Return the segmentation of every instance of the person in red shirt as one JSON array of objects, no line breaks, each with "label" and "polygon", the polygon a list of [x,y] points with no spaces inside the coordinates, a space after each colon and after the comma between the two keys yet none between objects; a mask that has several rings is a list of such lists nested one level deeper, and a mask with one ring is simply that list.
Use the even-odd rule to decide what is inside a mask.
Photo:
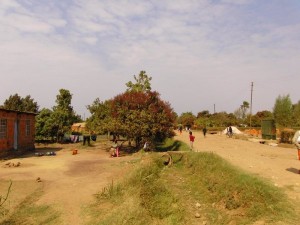
[{"label": "person in red shirt", "polygon": [[195,138],[195,136],[193,136],[191,130],[189,133],[190,144],[191,150],[193,149],[193,145]]}]

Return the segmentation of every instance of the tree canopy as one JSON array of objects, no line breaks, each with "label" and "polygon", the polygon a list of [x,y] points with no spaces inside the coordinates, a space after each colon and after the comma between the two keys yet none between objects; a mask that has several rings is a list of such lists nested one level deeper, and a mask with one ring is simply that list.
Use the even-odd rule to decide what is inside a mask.
[{"label": "tree canopy", "polygon": [[53,112],[51,116],[53,121],[53,125],[56,131],[57,138],[61,137],[64,134],[69,131],[73,123],[81,121],[81,120],[80,116],[76,115],[71,104],[72,99],[72,95],[69,90],[63,89],[59,89],[59,93],[56,97],[56,103],[57,105],[53,107]]},{"label": "tree canopy", "polygon": [[51,110],[49,109],[43,108],[39,114],[36,118],[36,135],[40,138],[56,138],[57,142],[61,139],[64,134],[70,132],[71,124],[82,121],[79,115],[75,113],[71,104],[72,99],[72,95],[69,90],[63,89],[59,89],[59,93],[56,97],[56,104]]},{"label": "tree canopy", "polygon": [[109,100],[102,102],[98,97],[91,105],[87,106],[92,116],[87,121],[88,127],[99,132],[107,132],[107,131],[127,137],[128,139],[136,141],[137,147],[144,140],[150,141],[159,140],[161,141],[167,137],[172,137],[174,134],[173,129],[176,115],[170,105],[170,104],[161,99],[158,92],[151,91],[151,85],[150,83],[151,77],[149,78],[145,71],[141,71],[139,77],[134,76],[136,83],[130,82],[126,83],[127,89],[125,92],[120,94]]},{"label": "tree canopy", "polygon": [[185,112],[183,113],[179,116],[177,120],[179,124],[180,124],[184,127],[192,128],[196,119],[196,116],[191,112]]},{"label": "tree canopy", "polygon": [[293,121],[294,125],[299,127],[300,125],[300,101],[298,101],[298,103],[293,105]]},{"label": "tree canopy", "polygon": [[293,112],[292,107],[292,103],[289,95],[282,95],[284,96],[279,95],[276,100],[275,103],[273,110],[274,119],[275,119],[277,125],[284,127],[290,127],[292,124],[292,116]]},{"label": "tree canopy", "polygon": [[151,91],[151,85],[150,81],[152,80],[152,77],[148,77],[148,76],[145,71],[140,71],[139,75],[138,76],[134,75],[134,77],[135,83],[134,83],[130,81],[126,83],[127,89],[127,91],[131,91],[142,92]]},{"label": "tree canopy", "polygon": [[17,94],[13,94],[15,95],[9,95],[11,96],[7,99],[6,99],[2,108],[10,110],[14,110],[24,112],[29,112],[38,113],[39,107],[38,105],[30,95],[28,95],[24,98],[23,98]]}]

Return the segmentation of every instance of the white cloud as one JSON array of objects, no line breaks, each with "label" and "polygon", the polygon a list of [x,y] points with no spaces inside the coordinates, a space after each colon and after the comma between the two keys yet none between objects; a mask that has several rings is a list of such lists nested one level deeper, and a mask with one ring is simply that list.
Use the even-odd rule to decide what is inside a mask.
[{"label": "white cloud", "polygon": [[254,0],[221,0],[222,3],[235,4],[241,5],[246,4],[252,3]]},{"label": "white cloud", "polygon": [[[261,15],[246,6],[251,3],[261,6],[261,13],[274,13],[263,8],[258,1],[236,0],[224,0],[218,3],[208,0],[170,1],[130,1],[70,0],[67,5],[64,1],[33,4],[33,1],[1,1],[0,8],[0,75],[9,74],[6,87],[0,91],[0,97],[19,92],[30,94],[46,105],[48,99],[52,98],[52,105],[59,88],[70,88],[77,102],[77,108],[81,113],[85,111],[84,106],[91,103],[96,97],[107,99],[125,90],[125,83],[141,70],[146,70],[153,78],[153,88],[162,93],[162,97],[170,101],[177,111],[201,110],[208,109],[215,103],[219,110],[232,111],[248,97],[250,82],[255,81],[256,96],[267,96],[257,100],[257,110],[269,107],[280,93],[290,91],[293,98],[296,92],[299,68],[298,61],[300,54],[298,41],[300,37],[300,17],[291,18],[285,24],[270,20],[267,24],[260,19]],[[275,87],[266,93],[264,85]]]}]

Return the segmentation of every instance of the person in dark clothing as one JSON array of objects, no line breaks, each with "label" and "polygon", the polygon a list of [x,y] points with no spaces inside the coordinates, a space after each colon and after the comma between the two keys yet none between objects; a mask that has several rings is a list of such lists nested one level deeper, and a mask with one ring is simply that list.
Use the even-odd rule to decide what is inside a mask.
[{"label": "person in dark clothing", "polygon": [[232,127],[230,126],[229,125],[227,133],[228,137],[232,137],[233,133]]},{"label": "person in dark clothing", "polygon": [[85,145],[87,141],[88,146],[90,146],[90,142],[91,136],[90,132],[88,130],[84,130],[83,133],[83,145]]},{"label": "person in dark clothing", "polygon": [[206,136],[207,130],[205,126],[202,131],[203,131],[204,139]]}]

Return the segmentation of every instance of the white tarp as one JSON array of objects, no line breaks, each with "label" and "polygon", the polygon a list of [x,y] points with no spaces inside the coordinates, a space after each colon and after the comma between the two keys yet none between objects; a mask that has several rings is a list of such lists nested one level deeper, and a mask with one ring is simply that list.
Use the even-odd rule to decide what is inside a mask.
[{"label": "white tarp", "polygon": [[[233,134],[239,134],[243,133],[239,130],[237,130],[239,129],[234,126],[231,126]],[[222,133],[225,134],[228,132],[229,128],[230,127],[228,127],[224,129]]]},{"label": "white tarp", "polygon": [[299,143],[300,143],[300,130],[296,131],[292,139],[292,141],[294,144]]}]

